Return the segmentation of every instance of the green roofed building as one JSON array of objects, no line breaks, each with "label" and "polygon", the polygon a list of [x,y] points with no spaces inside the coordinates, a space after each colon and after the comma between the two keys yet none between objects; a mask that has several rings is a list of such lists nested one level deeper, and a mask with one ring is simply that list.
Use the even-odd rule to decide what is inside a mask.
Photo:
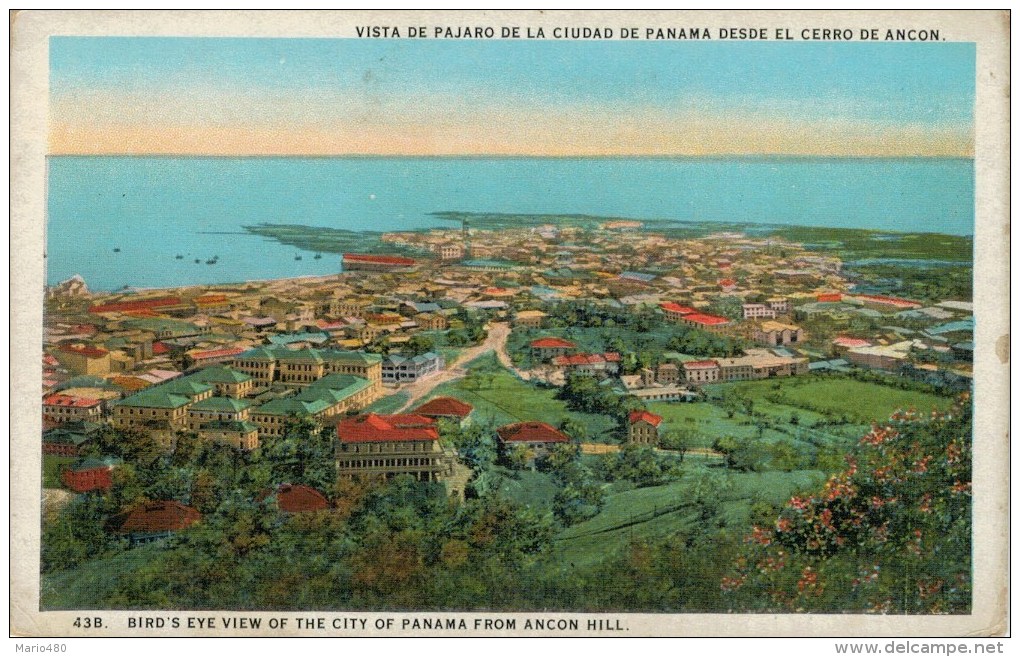
[{"label": "green roofed building", "polygon": [[114,426],[121,429],[140,428],[156,425],[161,426],[166,425],[172,428],[183,428],[187,420],[187,409],[193,402],[192,398],[186,395],[173,393],[165,389],[164,385],[143,390],[114,404],[112,408],[113,413],[112,420]]},{"label": "green roofed building", "polygon": [[172,394],[186,396],[193,402],[197,402],[203,400],[212,396],[214,391],[213,386],[194,380],[189,377],[182,377],[162,384],[152,389]]},{"label": "green roofed building", "polygon": [[245,400],[223,397],[210,397],[190,405],[188,412],[188,425],[190,430],[197,430],[203,425],[211,422],[234,421],[243,421],[248,419],[251,407],[251,403]]},{"label": "green roofed building", "polygon": [[213,386],[217,395],[221,395],[236,398],[247,397],[255,387],[255,382],[252,376],[244,372],[226,367],[220,366],[215,366],[202,369],[186,377],[190,380]]},{"label": "green roofed building", "polygon": [[333,374],[326,376],[289,398],[272,400],[253,410],[251,414],[252,421],[258,425],[260,436],[279,436],[288,420],[299,418],[312,418],[325,422],[349,412],[363,409],[376,399],[376,388],[366,379],[349,375]]},{"label": "green roofed building", "polygon": [[198,428],[197,432],[201,438],[228,445],[237,449],[248,451],[255,449],[259,446],[258,431],[258,426],[248,420],[242,421],[216,421],[203,424]]},{"label": "green roofed building", "polygon": [[346,374],[366,379],[371,383],[377,395],[381,392],[382,372],[382,356],[363,352],[322,349],[309,349],[291,350],[284,347],[260,347],[237,355],[232,364],[233,368],[246,373],[253,377],[258,385],[277,383],[295,387],[304,387],[312,384],[330,374]]}]

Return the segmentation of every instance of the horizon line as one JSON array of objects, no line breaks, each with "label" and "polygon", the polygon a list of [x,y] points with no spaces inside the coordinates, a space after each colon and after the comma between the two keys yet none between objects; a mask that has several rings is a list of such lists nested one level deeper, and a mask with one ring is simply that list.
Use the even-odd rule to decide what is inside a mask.
[{"label": "horizon line", "polygon": [[844,153],[822,154],[788,153],[739,153],[679,154],[578,154],[574,155],[556,154],[482,154],[476,153],[456,154],[352,153],[322,154],[288,154],[278,153],[256,154],[180,153],[154,152],[150,153],[46,153],[43,157],[94,157],[208,159],[445,159],[556,159],[560,160],[581,159],[602,159],[606,160],[627,159],[667,160],[676,159],[725,159],[736,158],[759,159],[872,159],[895,160],[936,159],[950,159],[975,160],[975,154],[852,154]]}]

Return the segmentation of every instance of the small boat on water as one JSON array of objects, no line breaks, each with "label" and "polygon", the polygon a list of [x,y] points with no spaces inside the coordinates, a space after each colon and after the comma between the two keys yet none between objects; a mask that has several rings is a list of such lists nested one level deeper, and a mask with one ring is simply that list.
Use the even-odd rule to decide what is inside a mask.
[{"label": "small boat on water", "polygon": [[185,257],[183,255],[179,254],[178,253],[175,257],[175,259],[180,260],[181,260]]},{"label": "small boat on water", "polygon": [[322,256],[320,253],[316,253],[318,254],[315,254],[314,259],[316,259],[317,260],[322,258]]},{"label": "small boat on water", "polygon": [[118,253],[122,250],[118,247],[114,247],[116,248],[113,248],[113,252],[116,253]]},{"label": "small boat on water", "polygon": [[196,258],[194,261],[195,264],[199,264],[201,261],[200,259]]},{"label": "small boat on water", "polygon": [[210,259],[205,261],[207,265],[212,265],[216,264],[217,261],[214,259]]},{"label": "small boat on water", "polygon": [[298,255],[296,257],[295,255],[295,260],[298,261],[302,260],[303,259],[302,256]]}]

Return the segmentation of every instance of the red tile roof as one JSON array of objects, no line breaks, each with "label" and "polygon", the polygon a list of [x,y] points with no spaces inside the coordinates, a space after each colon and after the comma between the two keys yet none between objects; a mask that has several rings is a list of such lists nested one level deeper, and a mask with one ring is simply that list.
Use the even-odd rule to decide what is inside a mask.
[{"label": "red tile roof", "polygon": [[226,295],[218,294],[207,294],[195,298],[194,301],[197,304],[210,304],[221,303],[227,301]]},{"label": "red tile roof", "polygon": [[328,500],[318,491],[313,488],[303,485],[294,485],[285,483],[278,486],[275,490],[266,491],[259,495],[259,501],[275,495],[277,506],[280,510],[287,513],[295,513],[319,511],[329,508]]},{"label": "red tile roof", "polygon": [[697,313],[697,310],[691,307],[683,306],[673,302],[668,302],[660,304],[660,306],[664,311],[682,314],[688,314]]},{"label": "red tile roof", "polygon": [[913,308],[920,307],[922,304],[912,301],[904,299],[878,295],[858,295],[857,298],[862,300],[896,306],[896,307]]},{"label": "red tile roof", "polygon": [[620,362],[620,354],[613,352],[608,352],[604,354],[579,354],[559,356],[553,359],[553,364],[563,366],[591,365],[608,362]]},{"label": "red tile roof", "polygon": [[247,350],[242,348],[227,348],[223,349],[212,350],[197,352],[192,352],[191,357],[196,361],[235,356],[245,352]]},{"label": "red tile roof", "polygon": [[471,405],[451,397],[437,397],[417,407],[415,411],[418,415],[441,417],[458,417],[463,418],[469,416],[473,409]]},{"label": "red tile roof", "polygon": [[647,422],[657,427],[662,422],[663,418],[660,416],[644,410],[637,410],[639,411],[634,411],[629,414],[629,422],[632,424],[642,421]]},{"label": "red tile roof", "polygon": [[689,361],[683,364],[684,369],[709,369],[718,367],[718,363],[713,360],[704,360],[700,361]]},{"label": "red tile roof", "polygon": [[821,294],[817,295],[817,302],[840,302],[842,299],[842,294],[838,293],[828,293],[826,294]]},{"label": "red tile roof", "polygon": [[180,305],[182,303],[180,297],[162,297],[160,298],[122,302],[93,306],[89,308],[89,312],[94,314],[117,312],[125,312],[147,310],[163,307]]},{"label": "red tile roof", "polygon": [[82,355],[91,358],[100,358],[110,353],[104,349],[83,345],[75,344],[73,345],[65,345],[59,348],[62,352]]},{"label": "red tile roof", "polygon": [[370,413],[341,420],[336,426],[337,436],[342,443],[369,442],[424,441],[436,441],[439,437],[434,419],[420,415],[403,414],[399,415],[379,415]]},{"label": "red tile roof", "polygon": [[834,345],[852,348],[871,346],[871,342],[867,341],[869,340],[841,336],[831,340]]},{"label": "red tile roof", "polygon": [[77,493],[83,493],[95,490],[107,490],[112,487],[111,466],[106,465],[98,467],[81,470],[66,470],[61,473],[61,482],[68,488]]},{"label": "red tile roof", "polygon": [[370,263],[400,266],[408,266],[416,264],[414,259],[404,257],[368,254],[344,253],[343,260],[349,262],[355,262]]},{"label": "red tile roof", "polygon": [[78,397],[61,394],[55,394],[48,397],[43,400],[43,405],[53,406],[87,408],[101,404],[100,400],[90,398]]},{"label": "red tile roof", "polygon": [[529,344],[533,348],[576,348],[575,344],[569,341],[553,337],[535,339]]},{"label": "red tile roof", "polygon": [[167,353],[171,350],[164,343],[160,342],[154,342],[152,348],[152,353],[155,355],[162,355]]},{"label": "red tile roof", "polygon": [[718,281],[719,285],[723,287],[729,287],[736,286],[736,281],[732,279],[726,278]]},{"label": "red tile roof", "polygon": [[506,442],[564,443],[569,441],[568,437],[548,424],[536,421],[527,421],[500,427],[497,431],[500,440]]},{"label": "red tile roof", "polygon": [[195,509],[172,500],[164,500],[144,503],[110,518],[107,524],[108,530],[120,533],[156,533],[182,530],[201,520],[201,514]]},{"label": "red tile roof", "polygon": [[682,319],[704,325],[721,325],[729,323],[730,320],[726,318],[712,315],[699,313],[696,313],[687,315]]}]

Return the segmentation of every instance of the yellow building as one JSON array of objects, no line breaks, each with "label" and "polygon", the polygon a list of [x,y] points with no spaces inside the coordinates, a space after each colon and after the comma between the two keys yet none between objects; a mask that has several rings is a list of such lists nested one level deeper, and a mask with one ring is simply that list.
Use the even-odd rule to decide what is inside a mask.
[{"label": "yellow building", "polygon": [[111,369],[110,354],[107,350],[83,344],[72,344],[60,347],[53,354],[61,364],[70,372],[77,375],[100,375],[110,373]]}]

